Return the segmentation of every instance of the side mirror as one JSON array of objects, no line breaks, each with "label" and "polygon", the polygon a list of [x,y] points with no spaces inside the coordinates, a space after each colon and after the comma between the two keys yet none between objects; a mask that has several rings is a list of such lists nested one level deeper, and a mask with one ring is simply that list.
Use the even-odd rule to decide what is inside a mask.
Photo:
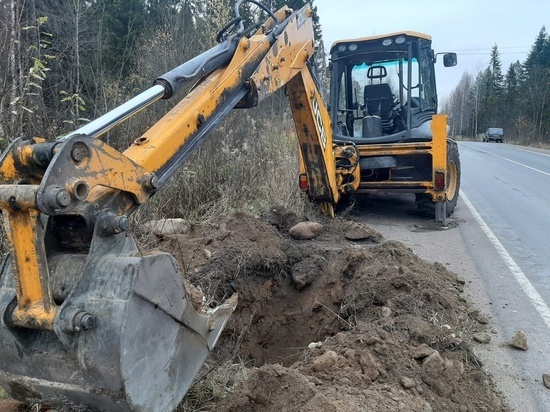
[{"label": "side mirror", "polygon": [[457,65],[457,54],[455,53],[445,53],[443,57],[443,63],[445,67],[452,67]]}]

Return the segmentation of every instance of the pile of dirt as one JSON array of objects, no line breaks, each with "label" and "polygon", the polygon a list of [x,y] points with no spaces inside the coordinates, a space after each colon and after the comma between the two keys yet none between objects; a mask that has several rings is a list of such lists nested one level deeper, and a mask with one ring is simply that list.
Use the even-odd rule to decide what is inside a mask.
[{"label": "pile of dirt", "polygon": [[[182,411],[306,411],[325,412],[370,410],[379,412],[400,411],[422,412],[437,411],[508,411],[471,350],[472,336],[487,331],[487,321],[462,297],[465,282],[439,264],[422,260],[403,244],[386,240],[373,229],[345,220],[322,221],[322,231],[313,240],[295,240],[289,234],[294,226],[304,220],[282,208],[274,208],[264,216],[237,213],[215,217],[204,223],[170,222],[169,229],[155,222],[146,233],[137,234],[157,250],[170,252],[180,263],[190,297],[194,305],[216,306],[237,292],[239,303],[199,380],[178,409]],[[25,405],[15,402],[11,410],[25,410]],[[1,401],[6,409],[9,401]]]},{"label": "pile of dirt", "polygon": [[247,365],[250,371],[246,380],[228,379],[227,395],[212,408],[221,411],[423,411],[507,411],[469,347],[473,334],[486,331],[487,323],[462,295],[465,282],[439,264],[422,260],[403,244],[385,240],[374,230],[348,221],[338,220],[323,222],[323,232],[312,240],[294,240],[288,234],[291,227],[302,220],[280,208],[275,208],[262,217],[241,213],[215,217],[206,223],[191,225],[183,233],[161,236],[156,247],[170,253],[180,261],[186,279],[201,290],[212,307],[237,292],[239,304],[218,344],[214,358],[221,364],[229,361]]}]

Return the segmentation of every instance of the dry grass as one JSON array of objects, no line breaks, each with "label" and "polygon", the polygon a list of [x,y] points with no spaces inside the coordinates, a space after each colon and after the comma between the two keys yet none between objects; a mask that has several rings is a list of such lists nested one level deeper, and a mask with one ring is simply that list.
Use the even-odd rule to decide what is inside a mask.
[{"label": "dry grass", "polygon": [[197,379],[183,400],[174,412],[199,412],[215,410],[217,403],[223,398],[237,385],[247,379],[252,369],[252,366],[243,361],[235,362],[228,361],[217,363],[210,361],[201,370]]},{"label": "dry grass", "polygon": [[258,213],[273,204],[281,204],[291,211],[302,212],[306,207],[297,185],[299,170],[297,142],[289,114],[285,112],[272,119],[258,109],[251,111],[237,111],[221,124],[218,128],[173,177],[139,212],[136,218],[140,221],[163,218],[180,217],[193,221],[204,220],[212,215],[239,210]]}]

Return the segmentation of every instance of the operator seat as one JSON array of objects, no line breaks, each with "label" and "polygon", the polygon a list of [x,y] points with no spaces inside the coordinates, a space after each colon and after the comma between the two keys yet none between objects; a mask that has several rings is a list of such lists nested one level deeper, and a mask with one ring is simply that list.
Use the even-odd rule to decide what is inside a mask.
[{"label": "operator seat", "polygon": [[[394,97],[389,84],[387,83],[382,83],[382,79],[387,76],[387,72],[385,66],[370,66],[367,72],[367,78],[371,79],[371,84],[367,84],[364,88],[364,100],[365,114],[368,116],[377,116],[381,118],[383,132],[387,134],[392,132],[394,125],[392,109],[393,109]],[[372,84],[372,80],[379,80],[378,84]]]},{"label": "operator seat", "polygon": [[393,100],[393,95],[389,84],[385,83],[376,84],[366,85],[364,89],[365,109],[369,115],[377,115],[382,118],[390,116]]}]

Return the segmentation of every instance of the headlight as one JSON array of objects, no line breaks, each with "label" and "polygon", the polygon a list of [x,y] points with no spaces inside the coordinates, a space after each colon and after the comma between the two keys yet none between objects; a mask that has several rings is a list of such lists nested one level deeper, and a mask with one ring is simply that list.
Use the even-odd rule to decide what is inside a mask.
[{"label": "headlight", "polygon": [[382,40],[382,45],[384,46],[388,46],[392,44],[393,42],[394,41],[390,38],[389,38]]},{"label": "headlight", "polygon": [[405,42],[406,38],[404,36],[400,36],[396,38],[395,41],[396,44],[401,44]]},{"label": "headlight", "polygon": [[358,45],[356,44],[351,44],[348,46],[348,50],[351,51],[356,51],[358,49]]},{"label": "headlight", "polygon": [[340,44],[342,45],[339,45],[337,49],[339,52],[343,52],[347,50],[347,46],[344,44]]}]

